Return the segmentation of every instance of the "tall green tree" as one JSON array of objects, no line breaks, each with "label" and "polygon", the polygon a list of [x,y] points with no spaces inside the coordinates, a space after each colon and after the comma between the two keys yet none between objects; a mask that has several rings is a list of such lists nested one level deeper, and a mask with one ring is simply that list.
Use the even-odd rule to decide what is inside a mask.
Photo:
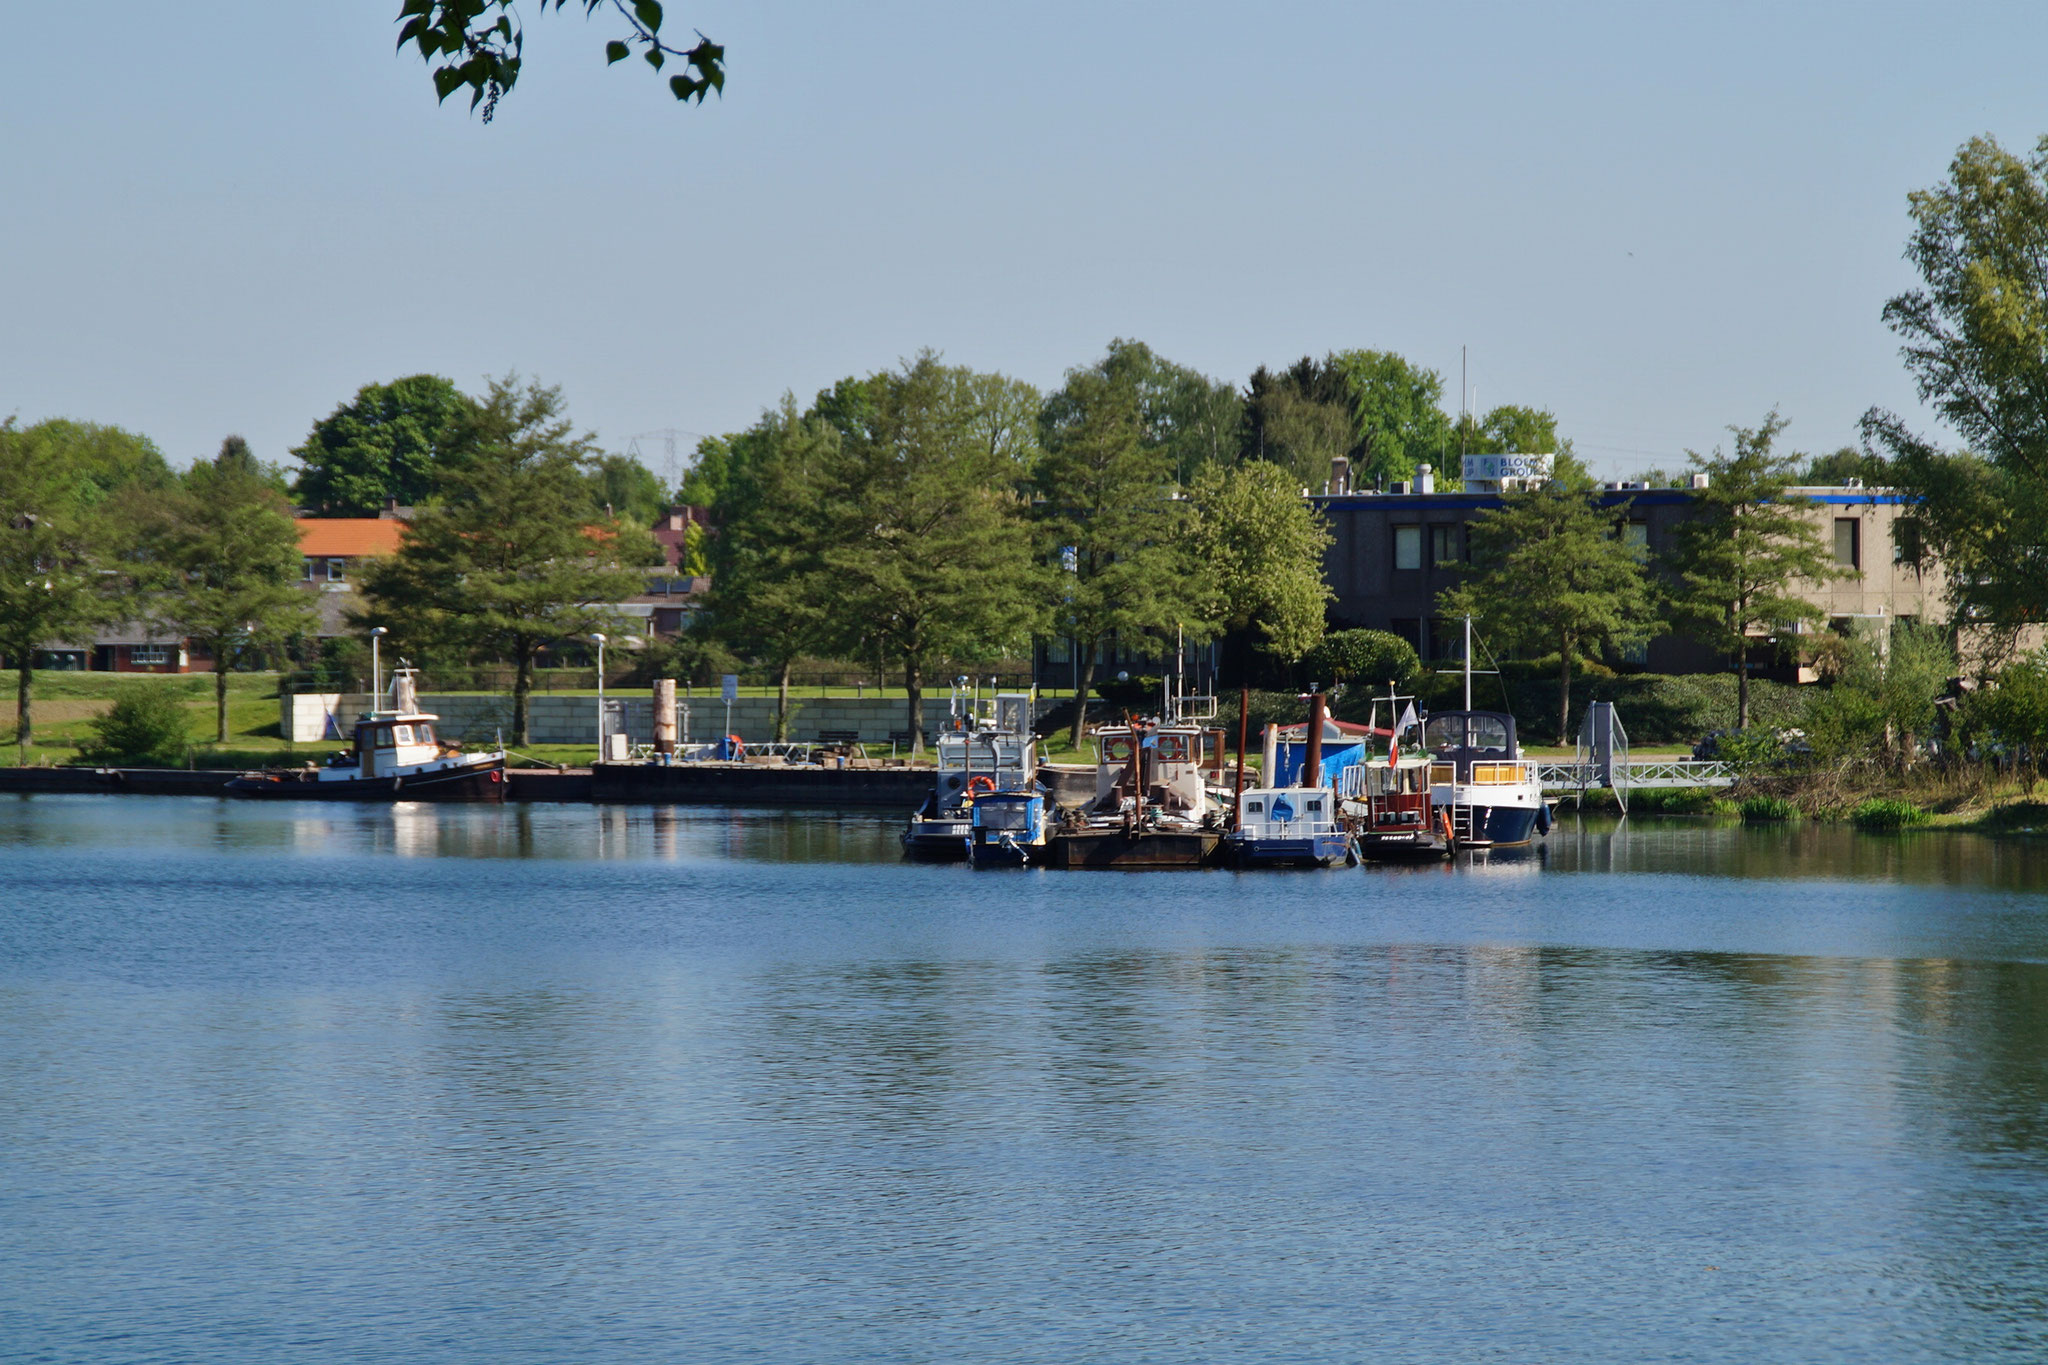
[{"label": "tall green tree", "polygon": [[93,627],[116,618],[120,610],[114,594],[125,586],[108,574],[110,529],[99,512],[104,493],[93,477],[92,465],[66,431],[41,424],[23,430],[11,416],[0,423],[0,651],[17,670],[17,753],[23,763],[34,738],[33,689],[38,652],[59,644],[84,643]]},{"label": "tall green tree", "polygon": [[632,456],[623,454],[604,454],[593,457],[587,478],[592,513],[606,516],[624,516],[643,526],[652,526],[668,505],[668,491],[660,477]]},{"label": "tall green tree", "polygon": [[1046,401],[1042,421],[1043,454],[1035,471],[1033,508],[1042,556],[1058,569],[1062,581],[1054,628],[1068,636],[1079,653],[1070,744],[1078,747],[1099,648],[1109,640],[1170,635],[1177,624],[1202,626],[1202,607],[1184,559],[1182,533],[1190,508],[1175,495],[1173,455],[1165,443],[1144,441],[1141,391],[1135,376],[1117,366],[1099,365],[1069,372],[1064,387]]},{"label": "tall green tree", "polygon": [[1737,674],[1737,726],[1747,727],[1749,714],[1749,655],[1757,639],[1787,625],[1823,622],[1826,614],[1800,589],[1858,573],[1834,564],[1831,551],[1810,513],[1811,501],[1787,491],[1801,480],[1806,458],[1798,453],[1776,454],[1772,445],[1787,423],[1773,411],[1757,428],[1731,427],[1732,450],[1705,455],[1687,451],[1692,470],[1708,475],[1708,487],[1695,493],[1693,515],[1677,525],[1666,594],[1670,617],[1703,642],[1734,658]]},{"label": "tall green tree", "polygon": [[853,638],[847,618],[833,608],[834,586],[825,563],[825,481],[831,477],[840,454],[840,433],[821,418],[798,412],[794,398],[786,395],[780,407],[767,413],[738,442],[748,456],[735,464],[720,494],[721,531],[707,546],[712,585],[706,609],[715,636],[773,672],[778,683],[777,742],[788,740],[790,670],[801,656],[828,652]]},{"label": "tall green tree", "polygon": [[228,741],[228,677],[240,650],[279,646],[314,623],[309,595],[296,586],[301,562],[298,533],[287,501],[248,454],[245,443],[231,436],[213,462],[194,465],[175,492],[154,502],[141,538],[144,562],[161,575],[149,610],[152,617],[211,652],[215,682],[217,743]]},{"label": "tall green tree", "polygon": [[384,384],[363,385],[353,399],[316,424],[305,442],[291,452],[302,464],[295,488],[300,502],[327,516],[365,517],[377,515],[390,497],[407,506],[422,503],[433,493],[441,468],[474,441],[467,429],[473,406],[451,381],[435,375],[414,375]]},{"label": "tall green tree", "polygon": [[593,441],[574,433],[560,390],[508,376],[492,382],[468,424],[469,446],[441,467],[432,500],[417,513],[395,555],[372,562],[362,579],[366,610],[356,615],[359,625],[385,624],[400,647],[450,646],[475,659],[504,659],[514,664],[513,727],[518,744],[531,743],[529,704],[536,656],[543,646],[620,628],[615,604],[645,588],[645,568],[662,557],[651,536],[625,522],[596,522],[589,512],[587,481]]},{"label": "tall green tree", "polygon": [[1575,666],[1596,660],[1604,650],[1622,649],[1646,641],[1656,624],[1651,588],[1644,571],[1644,550],[1619,533],[1628,506],[1603,507],[1596,488],[1583,479],[1557,478],[1536,489],[1508,492],[1499,508],[1481,512],[1471,524],[1472,561],[1459,582],[1439,595],[1438,611],[1447,618],[1468,615],[1508,649],[1536,656],[1557,652],[1559,700],[1557,743],[1569,742],[1571,678]]},{"label": "tall green tree", "polygon": [[1019,449],[990,441],[996,422],[985,408],[990,392],[971,371],[944,365],[930,352],[913,361],[821,395],[817,412],[844,431],[819,520],[835,607],[903,670],[914,750],[922,747],[922,689],[931,668],[945,660],[987,656],[1027,644],[1045,619],[1045,573],[1035,561],[1017,487]]},{"label": "tall green tree", "polygon": [[1352,462],[1358,474],[1371,479],[1408,480],[1421,462],[1440,465],[1449,449],[1450,423],[1442,409],[1443,381],[1436,371],[1415,365],[1391,351],[1349,350],[1333,354],[1326,363],[1343,379],[1353,418],[1357,453]]},{"label": "tall green tree", "polygon": [[52,455],[73,470],[81,506],[98,506],[122,490],[162,491],[174,487],[178,479],[153,439],[110,425],[59,418],[38,422],[25,431],[49,448]]},{"label": "tall green tree", "polygon": [[1354,458],[1357,454],[1356,426],[1347,381],[1331,364],[1306,357],[1277,373],[1261,366],[1251,375],[1242,409],[1239,459],[1265,462],[1287,470],[1297,487],[1316,487],[1329,477],[1332,461],[1339,457]]},{"label": "tall green tree", "polygon": [[1924,284],[1887,302],[1884,321],[1903,341],[1902,355],[1922,397],[1965,442],[1965,451],[1951,454],[1891,413],[1873,408],[1863,419],[1866,444],[1889,459],[1889,481],[1918,502],[1914,519],[1902,519],[1904,530],[1944,565],[1952,619],[2013,630],[2041,620],[2048,600],[2048,136],[2042,137],[2029,158],[2010,153],[1989,137],[1972,138],[1957,152],[1944,183],[1909,195],[1913,232],[1905,251]]},{"label": "tall green tree", "polygon": [[1165,450],[1174,480],[1185,485],[1204,464],[1233,461],[1237,457],[1243,400],[1232,384],[1210,378],[1193,369],[1161,357],[1142,341],[1120,338],[1111,341],[1103,358],[1090,367],[1103,377],[1132,391],[1137,405],[1140,443]]},{"label": "tall green tree", "polygon": [[1257,630],[1257,648],[1279,660],[1294,661],[1323,640],[1326,606],[1332,595],[1322,572],[1323,557],[1332,541],[1327,525],[1301,496],[1292,472],[1256,459],[1232,468],[1214,464],[1202,467],[1189,490],[1190,521],[1186,542],[1187,571],[1200,592],[1206,617],[1222,630]]}]

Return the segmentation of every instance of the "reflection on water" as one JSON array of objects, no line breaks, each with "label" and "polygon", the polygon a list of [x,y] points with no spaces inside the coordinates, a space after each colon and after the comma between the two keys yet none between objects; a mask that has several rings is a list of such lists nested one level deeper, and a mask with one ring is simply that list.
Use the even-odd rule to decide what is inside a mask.
[{"label": "reflection on water", "polygon": [[2035,1360],[2048,1352],[2048,924],[2031,846],[1683,823],[1567,824],[1543,847],[1446,866],[1274,876],[986,876],[897,862],[894,816],[637,807],[363,808],[44,797],[0,805],[0,1358],[61,1360],[1690,1360]]}]

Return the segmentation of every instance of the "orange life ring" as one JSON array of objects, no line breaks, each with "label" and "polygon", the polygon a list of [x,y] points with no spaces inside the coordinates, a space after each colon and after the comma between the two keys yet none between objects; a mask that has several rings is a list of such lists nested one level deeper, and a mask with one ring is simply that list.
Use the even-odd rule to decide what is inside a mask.
[{"label": "orange life ring", "polygon": [[986,775],[976,775],[967,782],[963,790],[964,799],[972,800],[976,795],[993,793],[996,789],[996,784],[993,779]]}]

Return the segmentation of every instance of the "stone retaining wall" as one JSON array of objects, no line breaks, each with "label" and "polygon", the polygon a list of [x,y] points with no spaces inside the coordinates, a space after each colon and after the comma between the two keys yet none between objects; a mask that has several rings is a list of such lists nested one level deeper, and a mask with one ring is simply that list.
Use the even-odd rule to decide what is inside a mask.
[{"label": "stone retaining wall", "polygon": [[[815,741],[823,731],[857,731],[862,743],[885,745],[905,724],[907,705],[901,698],[792,698],[789,734],[791,741]],[[349,742],[355,718],[370,705],[368,694],[299,694],[281,697],[281,732],[297,743]],[[501,730],[510,740],[512,709],[509,694],[420,694],[421,710],[441,716],[441,735],[474,746],[493,743]],[[597,698],[538,694],[529,699],[533,743],[594,745],[596,741]],[[750,744],[762,744],[774,739],[776,703],[773,697],[742,697],[731,707],[731,731]],[[679,726],[687,709],[686,736],[692,742],[711,742],[724,730],[727,709],[716,693],[679,700]],[[652,742],[652,700],[643,694],[606,697],[620,708],[622,727],[635,744]],[[922,706],[927,735],[935,733],[947,720],[948,702],[944,694],[925,698]],[[1038,712],[1041,716],[1053,703],[1041,700]]]}]

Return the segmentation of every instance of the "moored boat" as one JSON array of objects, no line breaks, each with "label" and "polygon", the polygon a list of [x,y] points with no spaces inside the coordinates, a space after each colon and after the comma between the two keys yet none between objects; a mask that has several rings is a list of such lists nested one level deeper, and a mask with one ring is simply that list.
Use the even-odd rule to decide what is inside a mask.
[{"label": "moored boat", "polygon": [[971,799],[971,829],[968,848],[969,861],[976,867],[1031,866],[1045,861],[1050,831],[1047,796],[1035,790],[1010,790],[979,793]]},{"label": "moored boat", "polygon": [[1224,861],[1240,869],[1277,868],[1322,868],[1354,860],[1352,840],[1338,819],[1336,793],[1327,787],[1295,787],[1247,789],[1240,798],[1236,827],[1225,836],[1222,847]]},{"label": "moored boat", "polygon": [[901,841],[907,856],[918,861],[961,861],[969,858],[975,838],[974,804],[986,794],[1035,793],[1036,747],[1031,727],[1031,697],[1023,693],[997,694],[991,717],[970,715],[972,705],[956,687],[952,720],[937,738],[934,783],[923,804],[913,812]]},{"label": "moored boat", "polygon": [[1048,842],[1048,866],[1065,869],[1155,869],[1204,867],[1213,864],[1222,836],[1220,808],[1212,801],[1203,769],[1203,758],[1220,756],[1220,734],[1191,721],[1132,720],[1122,726],[1106,726],[1096,731],[1098,753],[1096,797],[1081,807],[1063,812],[1060,825]]},{"label": "moored boat", "polygon": [[504,750],[465,754],[458,746],[442,743],[434,729],[439,716],[418,709],[415,670],[403,666],[393,672],[390,706],[363,714],[354,727],[354,750],[334,756],[326,765],[247,772],[225,784],[226,793],[240,797],[303,800],[503,802],[507,793]]}]

